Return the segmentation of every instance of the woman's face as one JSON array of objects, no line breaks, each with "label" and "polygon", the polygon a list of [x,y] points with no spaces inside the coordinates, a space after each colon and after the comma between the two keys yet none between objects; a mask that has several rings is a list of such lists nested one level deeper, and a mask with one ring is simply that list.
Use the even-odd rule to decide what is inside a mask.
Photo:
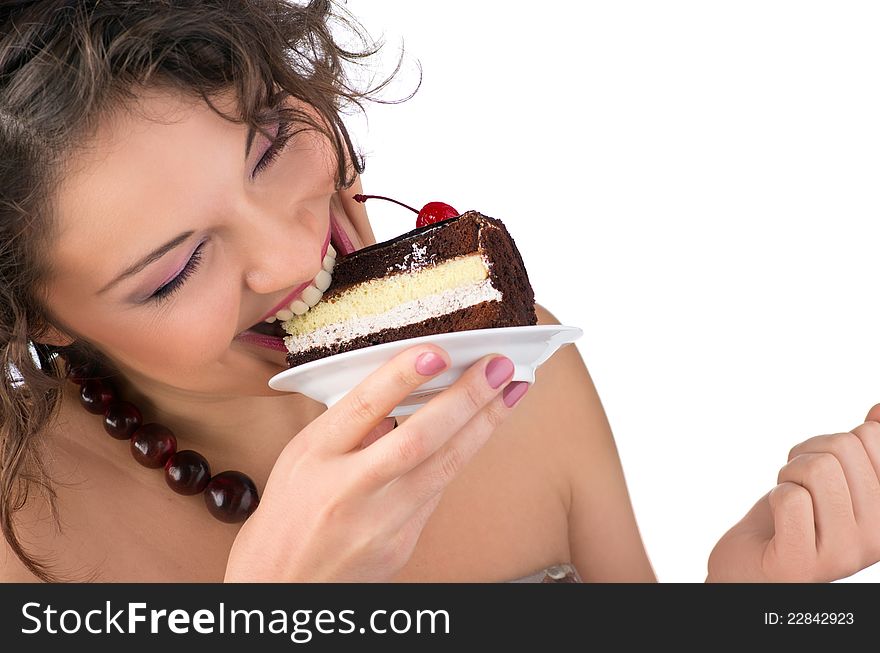
[{"label": "woman's face", "polygon": [[[136,111],[121,111],[101,125],[96,138],[75,157],[57,196],[58,234],[50,253],[55,272],[47,287],[48,306],[60,330],[100,348],[132,381],[202,394],[274,394],[265,384],[269,377],[285,368],[285,352],[257,344],[239,335],[271,314],[278,305],[320,272],[330,233],[330,200],[334,193],[334,157],[328,141],[311,130],[291,137],[280,151],[272,150],[268,138],[218,116],[206,104],[165,92],[154,91],[142,97]],[[266,126],[271,134],[279,125]]]}]

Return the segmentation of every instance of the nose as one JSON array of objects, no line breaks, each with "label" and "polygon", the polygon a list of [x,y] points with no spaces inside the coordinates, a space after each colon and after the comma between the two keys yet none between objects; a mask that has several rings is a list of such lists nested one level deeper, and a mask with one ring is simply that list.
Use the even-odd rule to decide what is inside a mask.
[{"label": "nose", "polygon": [[315,253],[322,243],[316,243],[317,222],[312,214],[303,208],[292,211],[255,211],[239,222],[239,240],[242,244],[245,284],[255,293],[270,294],[288,290],[306,280],[314,270]]}]

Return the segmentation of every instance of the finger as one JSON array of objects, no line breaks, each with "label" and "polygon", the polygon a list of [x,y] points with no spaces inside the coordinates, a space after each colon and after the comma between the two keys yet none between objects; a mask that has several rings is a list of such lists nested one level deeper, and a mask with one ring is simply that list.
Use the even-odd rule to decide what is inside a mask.
[{"label": "finger", "polygon": [[780,563],[793,572],[794,577],[804,578],[804,572],[811,568],[817,556],[818,546],[816,538],[815,519],[811,494],[804,486],[792,482],[783,482],[772,489],[768,498],[774,526],[774,534],[770,544]]},{"label": "finger", "polygon": [[803,486],[811,496],[815,521],[817,543],[820,553],[825,547],[835,551],[844,550],[855,529],[855,519],[849,490],[843,470],[837,458],[832,453],[804,453],[796,456],[779,471],[778,484],[790,482]]},{"label": "finger", "polygon": [[338,452],[347,452],[358,447],[371,431],[379,425],[400,402],[421,385],[449,367],[449,357],[441,348],[430,345],[424,345],[411,348],[399,353],[369,376],[313,422],[317,431],[316,438],[321,440],[321,445]]},{"label": "finger", "polygon": [[360,453],[366,458],[371,483],[386,484],[406,473],[428,458],[461,429],[494,398],[499,395],[514,373],[513,363],[506,357],[494,355],[486,357],[471,367],[450,387],[430,400],[389,437],[384,438]]},{"label": "finger", "polygon": [[[449,441],[430,457],[412,470],[395,481],[392,487],[392,500],[389,505],[402,506],[422,505],[436,499],[448,485],[483,446],[512,411],[505,401],[505,396],[498,396],[455,434]],[[510,386],[518,385],[512,382]]]},{"label": "finger", "polygon": [[386,435],[397,426],[396,418],[390,417],[381,421],[378,426],[368,433],[360,445],[361,449],[368,447],[374,442]]},{"label": "finger", "polygon": [[877,404],[871,409],[866,417],[865,421],[867,422],[869,421],[880,422],[880,404]]},{"label": "finger", "polygon": [[872,421],[868,421],[852,431],[860,440],[871,463],[877,478],[880,479],[880,422]]},{"label": "finger", "polygon": [[[790,460],[801,454],[816,454],[831,453],[838,461],[843,471],[850,496],[854,517],[859,524],[874,525],[880,502],[880,480],[861,438],[854,432],[819,436],[809,439],[793,448],[789,456]],[[870,435],[864,427],[869,425],[864,425],[860,428],[865,434],[865,440]],[[876,426],[880,431],[880,424],[870,423]]]},{"label": "finger", "polygon": [[[880,489],[874,496],[870,514],[860,523],[864,537],[864,549],[867,555],[868,565],[880,559]],[[860,440],[866,452],[874,470],[875,476],[880,484],[880,422],[869,421],[856,428],[852,431]]]}]

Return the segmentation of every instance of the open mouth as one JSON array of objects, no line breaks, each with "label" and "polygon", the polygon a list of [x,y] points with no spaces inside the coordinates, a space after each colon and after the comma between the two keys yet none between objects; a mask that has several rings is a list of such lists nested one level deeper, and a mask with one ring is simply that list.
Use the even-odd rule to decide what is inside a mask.
[{"label": "open mouth", "polygon": [[330,219],[330,239],[325,256],[322,262],[322,268],[311,281],[298,288],[280,309],[260,322],[250,327],[240,334],[236,338],[258,345],[281,351],[287,351],[282,339],[288,335],[281,324],[296,316],[304,314],[319,302],[332,281],[332,273],[337,256],[343,256],[355,250],[352,242],[338,224],[331,212]]},{"label": "open mouth", "polygon": [[273,323],[262,322],[247,329],[246,332],[254,333],[266,336],[282,339],[287,335],[282,326],[281,327],[281,322],[276,321]]}]

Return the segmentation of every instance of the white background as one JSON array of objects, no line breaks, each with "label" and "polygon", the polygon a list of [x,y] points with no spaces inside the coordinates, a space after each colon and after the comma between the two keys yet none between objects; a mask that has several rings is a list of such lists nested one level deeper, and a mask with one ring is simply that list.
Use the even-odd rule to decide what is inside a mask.
[{"label": "white background", "polygon": [[[386,36],[386,67],[405,42],[405,67],[389,97],[412,89],[416,60],[423,66],[423,84],[415,99],[398,106],[368,105],[368,119],[351,122],[367,159],[366,192],[390,195],[416,206],[437,199],[503,219],[521,249],[538,299],[564,322],[586,331],[578,346],[594,378],[614,432],[647,549],[660,581],[703,581],[711,546],[774,482],[791,446],[811,436],[854,429],[880,397],[880,194],[880,4],[874,2],[690,1],[551,2],[351,0],[347,6],[373,36]],[[414,214],[376,202],[369,209],[377,237],[382,241],[414,226]],[[852,577],[858,581],[880,581],[879,565]]]}]

